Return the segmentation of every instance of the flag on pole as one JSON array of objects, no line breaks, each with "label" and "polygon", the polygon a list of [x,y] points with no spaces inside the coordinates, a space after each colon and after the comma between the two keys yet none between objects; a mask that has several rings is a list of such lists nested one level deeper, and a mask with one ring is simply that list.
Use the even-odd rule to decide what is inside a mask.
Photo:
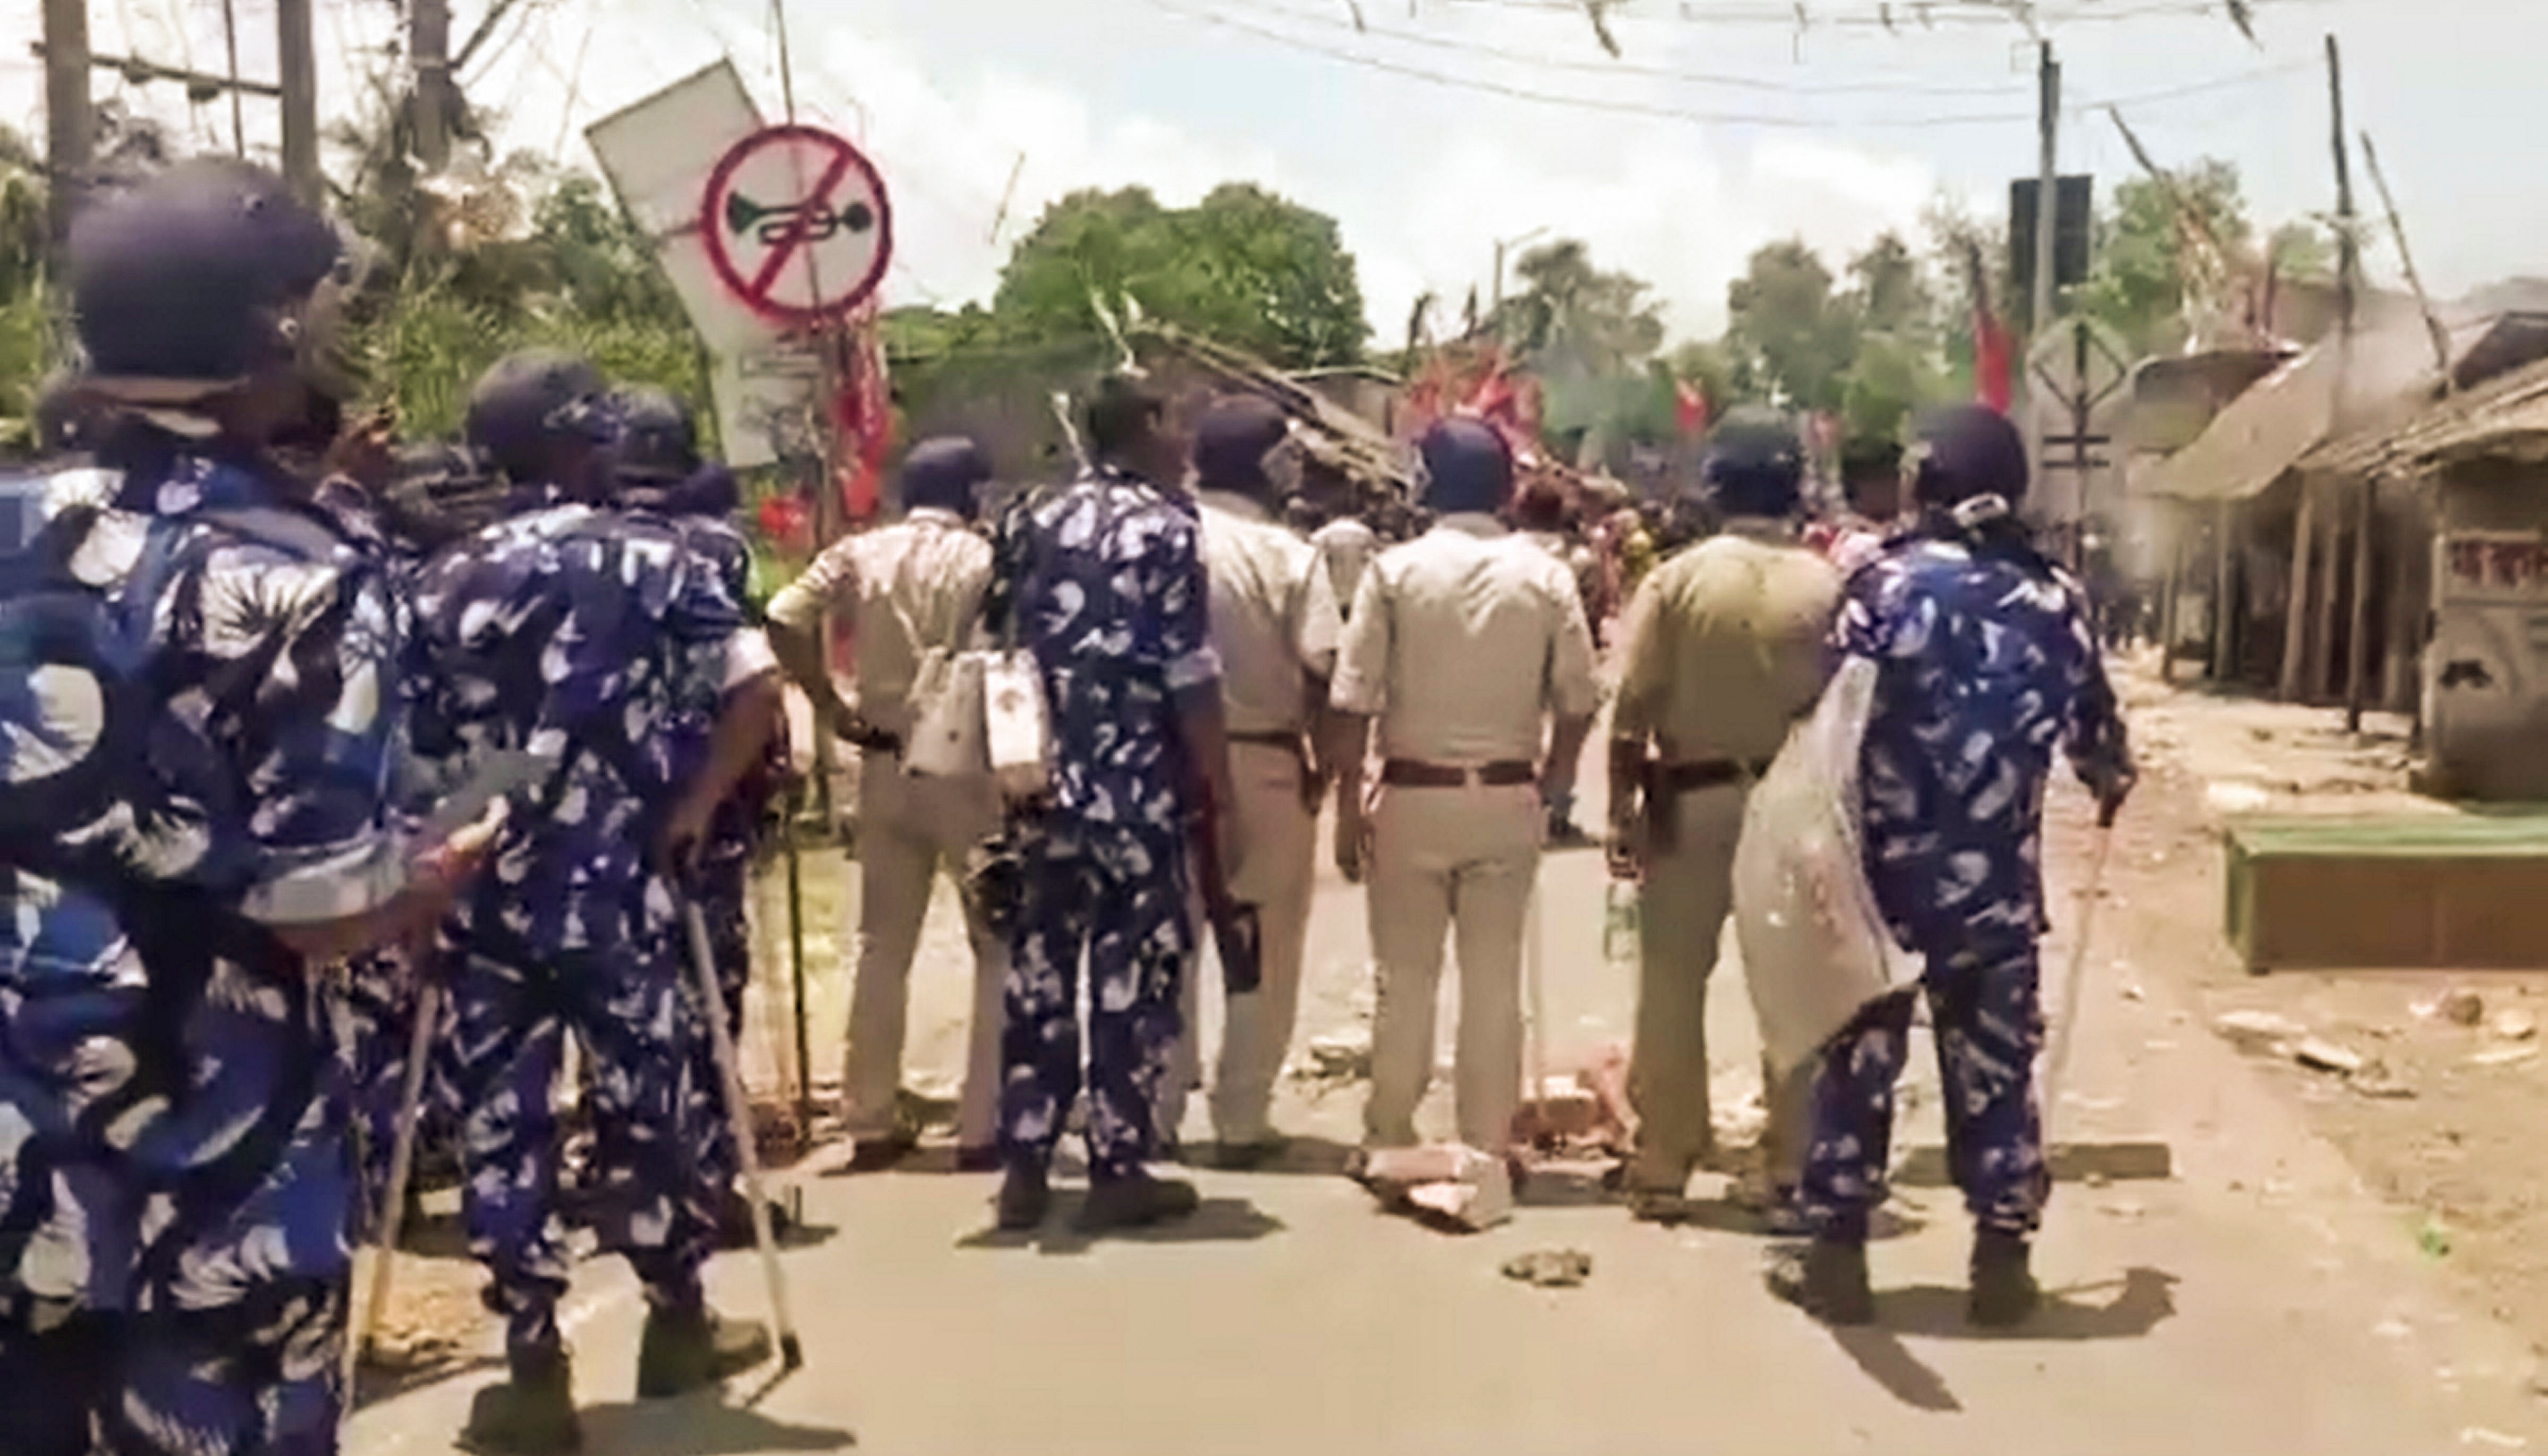
[{"label": "flag on pole", "polygon": [[1700,387],[1694,381],[1681,380],[1675,383],[1677,424],[1681,435],[1685,439],[1696,439],[1706,434],[1711,414],[1709,402]]},{"label": "flag on pole", "polygon": [[1974,366],[1976,401],[2003,414],[2007,413],[2011,406],[2013,394],[2012,372],[2014,344],[2007,330],[1985,308],[1976,312],[1974,324],[1975,356]]}]

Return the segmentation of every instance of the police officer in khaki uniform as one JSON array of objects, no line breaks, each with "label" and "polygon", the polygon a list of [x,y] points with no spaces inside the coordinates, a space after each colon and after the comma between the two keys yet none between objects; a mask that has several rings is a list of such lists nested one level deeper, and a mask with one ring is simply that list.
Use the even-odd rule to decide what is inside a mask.
[{"label": "police officer in khaki uniform", "polygon": [[[1613,874],[1643,880],[1640,988],[1630,1084],[1640,1128],[1628,1178],[1633,1208],[1647,1218],[1676,1208],[1690,1171],[1714,1153],[1704,1021],[1707,990],[1732,899],[1731,873],[1749,786],[1779,750],[1791,722],[1811,709],[1830,674],[1829,636],[1842,586],[1838,572],[1795,537],[1802,451],[1795,433],[1775,411],[1754,408],[1731,411],[1712,439],[1705,472],[1714,506],[1727,518],[1723,532],[1667,560],[1641,587],[1630,608],[1610,755]],[[1769,1079],[1771,1188],[1791,1192],[1801,1158],[1806,1079]]]},{"label": "police officer in khaki uniform", "polygon": [[[900,472],[903,519],[839,541],[769,604],[771,643],[793,678],[847,741],[865,743],[861,772],[861,926],[848,1040],[845,1113],[860,1167],[879,1167],[909,1150],[910,1135],[896,1120],[912,968],[936,877],[942,869],[960,878],[967,851],[999,827],[999,797],[989,776],[930,777],[907,773],[898,752],[916,717],[910,697],[924,656],[932,650],[959,651],[973,644],[993,567],[992,545],[970,527],[991,465],[973,441],[944,437],[915,445]],[[996,1168],[996,1116],[1001,1074],[999,1045],[1007,951],[968,896],[964,905],[975,963],[974,997],[957,1120],[958,1165],[971,1172]],[[856,706],[837,696],[817,627],[826,607],[850,613],[858,647]]]},{"label": "police officer in khaki uniform", "polygon": [[[1436,424],[1421,441],[1433,529],[1381,555],[1367,572],[1346,630],[1333,689],[1335,708],[1358,719],[1378,718],[1383,767],[1370,815],[1349,793],[1340,806],[1336,860],[1348,879],[1368,878],[1370,938],[1379,972],[1373,1083],[1365,1130],[1374,1148],[1416,1143],[1414,1115],[1432,1074],[1435,1009],[1446,934],[1457,931],[1461,994],[1455,1072],[1458,1130],[1463,1143],[1494,1154],[1506,1149],[1521,1091],[1520,983],[1524,930],[1546,827],[1542,796],[1570,790],[1598,700],[1592,644],[1573,578],[1562,564],[1498,521],[1514,470],[1503,440],[1480,421],[1459,418]],[[1358,783],[1367,731],[1350,721],[1346,783]]]},{"label": "police officer in khaki uniform", "polygon": [[[1220,1163],[1232,1169],[1257,1167],[1281,1148],[1268,1118],[1272,1094],[1295,1027],[1315,879],[1318,812],[1332,771],[1325,761],[1327,702],[1343,616],[1318,549],[1275,516],[1298,470],[1285,413],[1261,398],[1241,396],[1217,404],[1198,422],[1193,453],[1202,552],[1209,581],[1212,645],[1221,658],[1233,789],[1233,864],[1228,866],[1232,900],[1256,907],[1262,940],[1258,988],[1229,996],[1210,1102]],[[1200,1058],[1200,975],[1187,976],[1185,1026],[1177,1067],[1161,1095],[1163,1132],[1173,1136]]]}]

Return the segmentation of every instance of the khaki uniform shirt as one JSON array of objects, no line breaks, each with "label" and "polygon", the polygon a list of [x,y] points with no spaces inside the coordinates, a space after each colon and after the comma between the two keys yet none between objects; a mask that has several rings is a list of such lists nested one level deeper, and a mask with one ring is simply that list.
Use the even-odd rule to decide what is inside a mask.
[{"label": "khaki uniform shirt", "polygon": [[1629,608],[1614,738],[1655,740],[1667,762],[1767,761],[1780,750],[1792,721],[1812,709],[1833,667],[1828,643],[1842,589],[1841,575],[1821,556],[1788,538],[1782,527],[1766,521],[1736,520],[1723,533],[1683,551],[1655,569]]},{"label": "khaki uniform shirt", "polygon": [[1339,607],[1349,610],[1358,592],[1361,580],[1377,548],[1377,537],[1370,527],[1358,519],[1348,516],[1329,522],[1310,538],[1324,560]]},{"label": "khaki uniform shirt", "polygon": [[953,512],[922,507],[896,523],[844,538],[822,553],[804,575],[773,597],[768,610],[773,621],[797,630],[809,629],[824,609],[848,612],[855,635],[858,706],[868,721],[887,732],[906,737],[914,726],[909,698],[923,655],[935,647],[955,652],[975,645],[982,600],[993,570],[993,547]]},{"label": "khaki uniform shirt", "polygon": [[1313,545],[1278,523],[1257,503],[1235,494],[1200,492],[1202,553],[1209,583],[1212,643],[1220,658],[1228,732],[1245,735],[1307,732],[1309,725],[1308,679],[1331,677],[1344,622],[1323,562]]},{"label": "khaki uniform shirt", "polygon": [[1502,761],[1537,762],[1542,757],[1546,715],[1588,717],[1599,706],[1593,648],[1573,576],[1547,552],[1485,515],[1453,514],[1419,538],[1384,552],[1367,572],[1347,626],[1333,686],[1334,706],[1351,713],[1380,716],[1380,746],[1385,757],[1465,766]]}]

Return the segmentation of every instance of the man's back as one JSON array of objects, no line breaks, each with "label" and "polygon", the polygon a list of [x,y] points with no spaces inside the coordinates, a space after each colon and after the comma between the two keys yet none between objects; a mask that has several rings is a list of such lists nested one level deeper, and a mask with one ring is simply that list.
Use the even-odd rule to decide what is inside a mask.
[{"label": "man's back", "polygon": [[1362,577],[1378,549],[1378,537],[1371,527],[1356,516],[1339,516],[1317,531],[1311,540],[1323,557],[1339,604],[1348,609],[1358,592]]},{"label": "man's back", "polygon": [[1201,546],[1209,580],[1212,640],[1224,666],[1224,696],[1230,731],[1246,735],[1305,731],[1309,673],[1329,674],[1341,628],[1340,608],[1317,550],[1245,499],[1207,492],[1202,497]]},{"label": "man's back", "polygon": [[[802,600],[810,614],[828,603],[848,606],[856,645],[860,712],[885,732],[906,736],[913,726],[909,699],[922,658],[931,650],[959,651],[973,643],[993,566],[993,547],[952,511],[921,508],[893,524],[851,536],[827,549],[782,597]],[[774,618],[786,608],[774,600]]]},{"label": "man's back", "polygon": [[1024,566],[1015,603],[1022,641],[1039,660],[1051,711],[1058,808],[1085,820],[1165,829],[1181,823],[1186,797],[1175,764],[1174,692],[1215,681],[1221,671],[1209,637],[1208,591],[1194,520],[1153,487],[1123,472],[1100,468],[1026,507],[1012,557]]},{"label": "man's back", "polygon": [[1382,749],[1388,757],[1450,764],[1538,759],[1546,714],[1587,715],[1597,705],[1590,636],[1572,577],[1561,563],[1525,538],[1507,535],[1486,517],[1451,516],[1421,537],[1385,552],[1374,562],[1347,632],[1337,674],[1336,701],[1350,710],[1380,714]]},{"label": "man's back", "polygon": [[1697,544],[1656,568],[1631,607],[1614,735],[1628,737],[1656,736],[1666,759],[1679,762],[1759,761],[1776,755],[1791,722],[1812,706],[1828,675],[1828,638],[1843,587],[1838,572],[1809,549],[1746,533],[1727,533]]},{"label": "man's back", "polygon": [[490,751],[525,749],[562,756],[552,813],[508,826],[497,867],[475,894],[482,910],[500,906],[508,929],[543,943],[567,947],[618,945],[637,931],[634,891],[646,881],[645,846],[676,790],[676,765],[707,731],[714,694],[698,684],[719,682],[744,613],[720,562],[691,550],[681,527],[664,519],[568,504],[501,521],[438,555],[421,574],[416,610],[430,672],[419,701],[421,747],[465,764]]}]

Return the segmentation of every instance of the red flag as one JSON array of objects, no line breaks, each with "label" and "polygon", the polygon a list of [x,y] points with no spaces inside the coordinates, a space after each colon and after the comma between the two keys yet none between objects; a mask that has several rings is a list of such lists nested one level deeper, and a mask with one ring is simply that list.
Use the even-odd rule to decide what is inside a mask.
[{"label": "red flag", "polygon": [[2010,410],[2012,398],[2013,341],[2007,331],[1986,309],[1975,312],[1975,400],[2004,414]]},{"label": "red flag", "polygon": [[1711,414],[1709,403],[1704,393],[1694,382],[1683,380],[1675,384],[1677,422],[1680,433],[1686,439],[1697,439],[1706,432]]}]

